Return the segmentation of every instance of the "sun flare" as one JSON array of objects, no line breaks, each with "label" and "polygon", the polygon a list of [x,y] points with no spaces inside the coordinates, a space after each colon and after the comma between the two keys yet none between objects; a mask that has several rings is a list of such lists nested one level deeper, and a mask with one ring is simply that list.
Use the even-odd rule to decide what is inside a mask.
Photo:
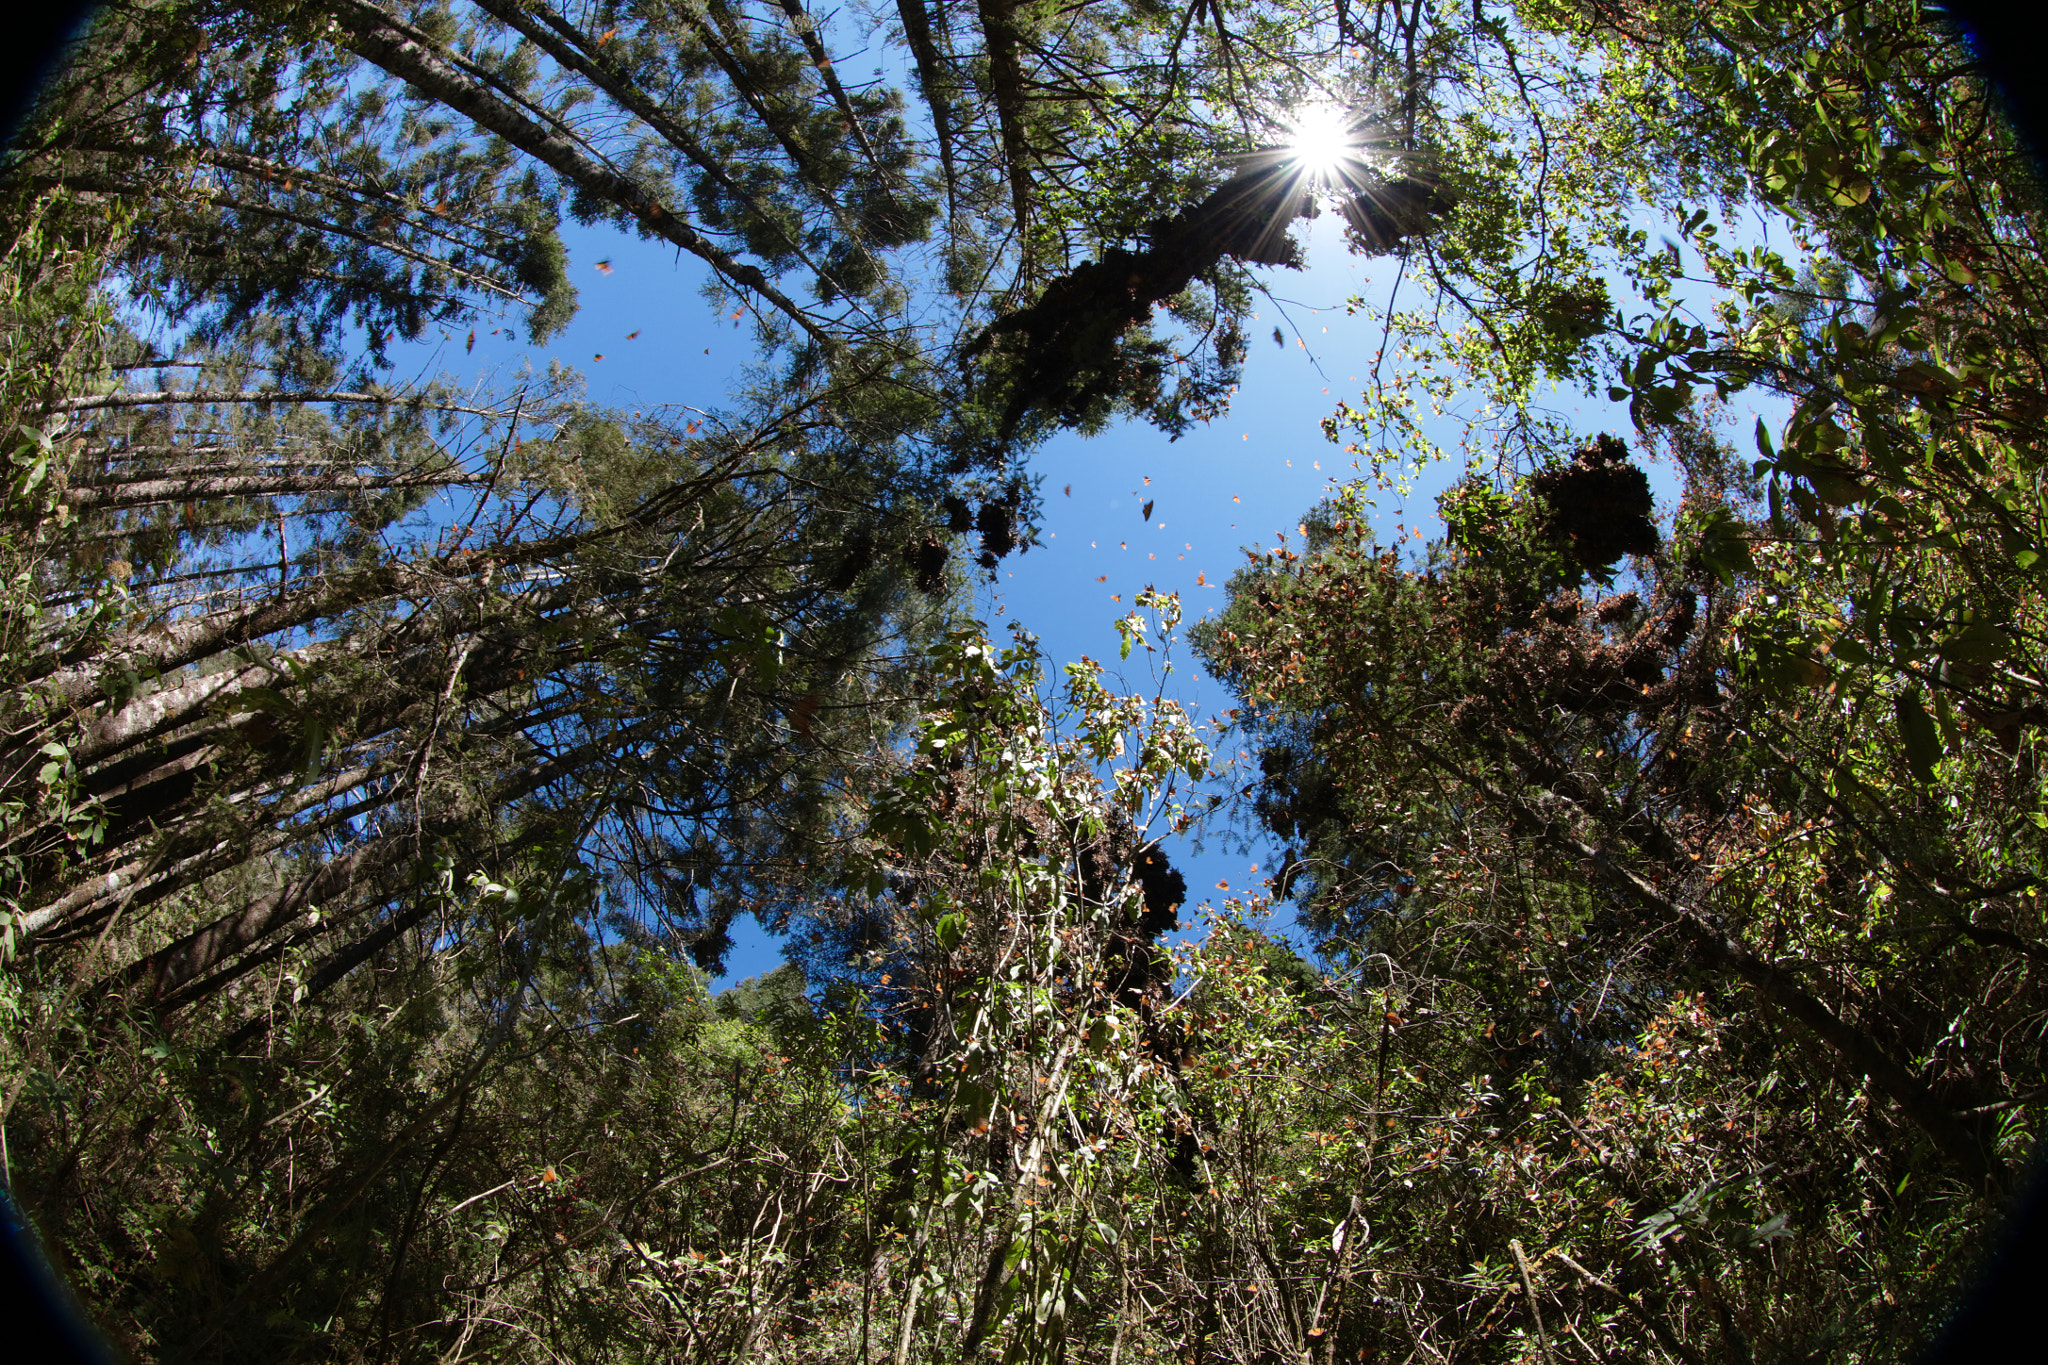
[{"label": "sun flare", "polygon": [[1315,103],[1297,110],[1291,120],[1287,146],[1291,154],[1305,170],[1318,178],[1329,179],[1343,163],[1358,157],[1360,151],[1348,112],[1335,104]]}]

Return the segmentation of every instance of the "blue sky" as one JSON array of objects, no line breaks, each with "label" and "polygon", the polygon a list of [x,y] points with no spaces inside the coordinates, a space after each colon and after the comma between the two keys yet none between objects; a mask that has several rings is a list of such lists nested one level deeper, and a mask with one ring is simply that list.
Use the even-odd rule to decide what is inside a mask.
[{"label": "blue sky", "polygon": [[[999,639],[1019,620],[1039,639],[1054,680],[1061,664],[1087,655],[1114,666],[1118,639],[1114,624],[1146,587],[1180,594],[1187,624],[1222,608],[1226,581],[1249,547],[1270,547],[1341,480],[1360,473],[1319,428],[1341,400],[1357,396],[1383,336],[1375,321],[1346,312],[1346,301],[1359,295],[1384,304],[1396,262],[1349,255],[1335,214],[1299,225],[1308,268],[1270,271],[1256,312],[1243,382],[1227,415],[1174,441],[1152,427],[1127,422],[1091,439],[1069,434],[1052,441],[1032,458],[1044,500],[1041,545],[1004,561],[998,580],[977,592],[977,613]],[[439,370],[463,377],[554,359],[583,371],[592,401],[629,408],[667,404],[718,408],[752,357],[752,327],[715,314],[701,293],[702,267],[665,245],[606,230],[571,229],[568,238],[580,311],[540,356],[511,335],[481,329],[472,352],[463,333],[411,352],[423,374]],[[1186,838],[1168,845],[1196,900],[1259,888],[1265,856],[1225,851],[1237,840],[1211,838],[1199,853]],[[1380,540],[1437,535],[1434,496],[1463,472],[1455,458],[1421,472],[1405,506],[1390,492],[1380,497]],[[1182,648],[1168,689],[1200,722],[1211,723],[1233,700]],[[1583,433],[1628,431],[1626,411],[1608,402],[1560,392],[1551,403]],[[727,982],[776,966],[779,947],[750,922],[736,926]],[[1445,418],[1430,436],[1455,450],[1464,424]],[[1154,684],[1135,653],[1127,683],[1149,693]],[[1668,473],[1652,472],[1665,511],[1676,488]],[[1195,924],[1199,903],[1183,911],[1184,924]]]}]

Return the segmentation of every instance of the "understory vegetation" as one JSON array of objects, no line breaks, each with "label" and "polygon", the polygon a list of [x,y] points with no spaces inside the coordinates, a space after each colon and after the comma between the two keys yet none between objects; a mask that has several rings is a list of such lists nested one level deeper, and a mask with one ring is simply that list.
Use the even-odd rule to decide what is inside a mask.
[{"label": "understory vegetation", "polygon": [[[1188,0],[860,4],[828,15],[796,0],[113,0],[87,29],[0,161],[0,1157],[9,1193],[109,1340],[141,1361],[1395,1361],[1902,1361],[1936,1336],[2030,1170],[2048,1095],[2048,792],[2048,245],[2039,178],[1959,36],[1916,0]],[[1041,532],[1031,452],[1060,431],[1152,426],[1162,443],[1228,408],[1259,292],[1301,261],[1291,225],[1324,210],[1399,272],[1375,371],[1321,427],[1362,473],[1231,578],[1227,610],[1182,633],[1178,599],[1148,591],[1117,626],[1129,676],[971,619],[972,590]],[[755,360],[733,392],[611,409],[562,366],[530,364],[490,384],[399,377],[408,344],[515,330],[538,351],[576,312],[563,236],[606,230],[660,242],[699,263],[711,314],[742,325]],[[1272,893],[1201,902],[1171,858],[1187,833],[1278,850]],[[1440,461],[1464,461],[1435,543],[1376,540],[1374,513]],[[1235,695],[1221,735],[1188,714],[1163,663],[1191,656]],[[1290,119],[1338,108],[1353,140],[1330,172],[1286,151]],[[745,917],[781,939],[785,965],[714,994]],[[1560,392],[1614,405],[1605,432],[1557,416]],[[883,75],[856,82],[834,61],[863,44]]]}]

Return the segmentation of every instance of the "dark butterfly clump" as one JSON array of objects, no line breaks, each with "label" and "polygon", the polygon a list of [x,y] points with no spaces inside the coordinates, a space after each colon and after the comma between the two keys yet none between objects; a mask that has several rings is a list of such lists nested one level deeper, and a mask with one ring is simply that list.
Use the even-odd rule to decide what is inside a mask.
[{"label": "dark butterfly clump", "polygon": [[730,933],[731,910],[727,909],[721,914],[715,913],[701,930],[687,942],[687,952],[693,963],[704,972],[715,974],[722,973],[734,941]]},{"label": "dark butterfly clump", "polygon": [[1461,733],[1476,736],[1529,725],[1529,718],[1562,710],[1603,723],[1619,723],[1632,716],[1641,724],[1676,708],[1711,706],[1719,689],[1714,677],[1698,656],[1681,654],[1698,621],[1699,596],[1688,588],[1661,593],[1647,608],[1634,592],[1591,601],[1568,589],[1547,602],[1527,627],[1506,632],[1482,663],[1477,687],[1451,710],[1450,721]]},{"label": "dark butterfly clump", "polygon": [[863,530],[848,536],[841,546],[841,556],[828,581],[828,586],[834,591],[844,592],[852,588],[862,572],[870,566],[874,557],[874,545],[872,536]]},{"label": "dark butterfly clump", "polygon": [[977,561],[983,569],[993,572],[999,561],[1019,547],[1017,531],[1024,486],[1022,479],[1012,478],[999,497],[985,501],[975,514],[973,524],[982,541],[982,551]]},{"label": "dark butterfly clump", "polygon": [[932,525],[902,549],[904,563],[915,573],[918,589],[931,595],[944,587],[944,568],[951,555],[950,538],[973,532],[980,534],[981,548],[975,563],[993,573],[1001,559],[1021,547],[1019,531],[1025,486],[1023,478],[1011,478],[999,494],[982,502],[978,509],[957,494],[949,494],[940,499],[939,510],[944,519],[942,528]]},{"label": "dark butterfly clump", "polygon": [[[999,429],[1007,440],[1033,411],[1045,413],[1064,426],[1085,428],[1102,417],[1118,395],[1157,394],[1167,369],[1166,347],[1130,335],[1151,318],[1155,306],[1178,295],[1229,257],[1247,264],[1301,267],[1299,247],[1288,232],[1291,221],[1314,210],[1313,184],[1297,160],[1285,151],[1267,150],[1245,158],[1238,172],[1199,204],[1141,229],[1148,244],[1142,251],[1118,247],[1052,281],[1035,302],[993,323],[968,349],[969,358],[986,356],[984,371],[1005,394]],[[1387,251],[1406,238],[1426,231],[1452,206],[1452,196],[1434,180],[1410,179],[1382,183],[1346,197],[1339,206],[1358,242],[1375,251]],[[1241,356],[1241,336],[1226,328],[1233,352]]]},{"label": "dark butterfly clump", "polygon": [[1184,875],[1172,866],[1164,853],[1155,845],[1144,846],[1137,854],[1134,870],[1140,885],[1144,909],[1138,923],[1140,933],[1149,937],[1178,928],[1177,909],[1187,900],[1187,887]]},{"label": "dark butterfly clump", "polygon": [[1654,505],[1646,473],[1630,462],[1626,443],[1604,432],[1579,450],[1571,463],[1539,471],[1531,478],[1530,488],[1543,504],[1541,527],[1552,540],[1562,544],[1583,568],[1599,575],[1611,569],[1624,555],[1655,553],[1661,541],[1652,517]]},{"label": "dark butterfly clump", "polygon": [[918,590],[928,595],[934,595],[941,591],[944,585],[945,566],[950,556],[950,550],[945,541],[935,534],[927,532],[903,548],[903,561],[913,574]]},{"label": "dark butterfly clump", "polygon": [[1006,503],[990,502],[983,504],[976,516],[975,527],[981,536],[985,553],[997,559],[1007,556],[1015,547],[1015,509]]}]

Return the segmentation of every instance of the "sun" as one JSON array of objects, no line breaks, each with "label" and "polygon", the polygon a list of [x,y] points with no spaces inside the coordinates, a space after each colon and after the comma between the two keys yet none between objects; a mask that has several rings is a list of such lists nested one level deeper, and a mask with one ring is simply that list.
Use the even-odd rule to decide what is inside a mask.
[{"label": "sun", "polygon": [[1287,147],[1291,156],[1314,178],[1330,180],[1342,165],[1359,157],[1360,151],[1348,112],[1334,103],[1313,103],[1296,110],[1290,120]]}]

